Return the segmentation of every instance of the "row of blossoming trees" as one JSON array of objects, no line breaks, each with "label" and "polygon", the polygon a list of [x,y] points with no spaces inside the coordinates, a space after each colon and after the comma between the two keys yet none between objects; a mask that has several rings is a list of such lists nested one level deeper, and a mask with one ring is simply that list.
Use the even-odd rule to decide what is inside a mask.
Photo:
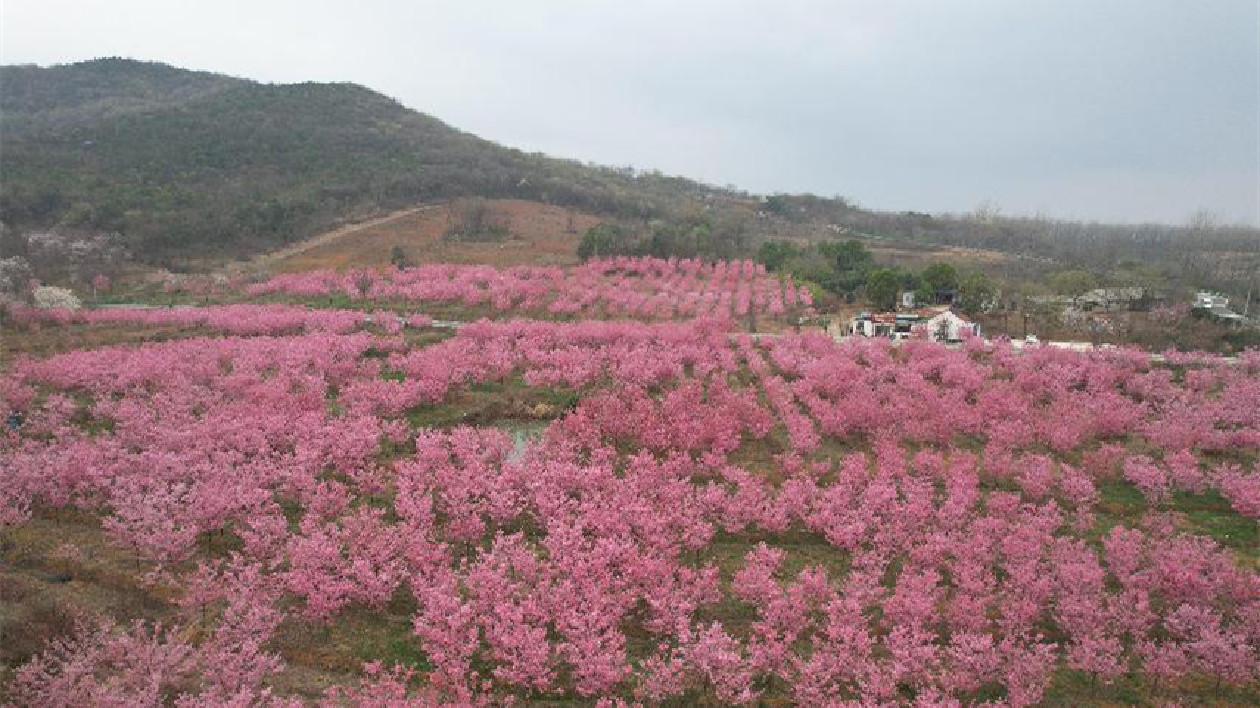
[{"label": "row of blossoming trees", "polygon": [[354,310],[326,309],[274,304],[235,304],[201,307],[91,309],[38,308],[15,305],[8,306],[8,316],[17,327],[27,329],[49,326],[82,325],[101,327],[173,327],[196,330],[201,329],[236,335],[283,335],[322,332],[345,334],[373,325],[391,334],[396,334],[406,327],[427,327],[433,325],[433,318],[423,314],[401,315],[391,310],[380,310],[370,313]]},{"label": "row of blossoming trees", "polygon": [[279,294],[312,298],[339,295],[353,299],[456,304],[468,307],[486,306],[495,312],[516,312],[565,317],[609,317],[659,320],[713,316],[747,317],[750,313],[773,317],[806,312],[813,304],[811,290],[768,274],[763,265],[748,261],[706,263],[694,260],[619,257],[592,261],[576,268],[544,267],[518,267],[499,269],[490,266],[430,265],[380,271],[317,271],[280,275],[263,282],[242,287],[251,297]]},{"label": "row of blossoming trees", "polygon": [[[1252,526],[1260,515],[1260,355],[1229,363],[1204,357],[1159,367],[1139,353],[1017,352],[976,341],[958,351],[923,342],[838,344],[815,335],[756,340],[728,334],[729,322],[716,319],[672,324],[480,322],[437,345],[411,349],[400,337],[306,323],[302,335],[207,338],[78,352],[17,363],[0,381],[4,405],[25,415],[3,433],[0,520],[14,526],[68,507],[98,515],[103,532],[142,561],[151,581],[178,596],[183,625],[89,623],[21,668],[8,691],[18,705],[290,706],[302,701],[274,690],[287,665],[277,636],[287,624],[337,623],[348,613],[386,613],[405,599],[420,671],[369,664],[361,680],[317,699],[327,705],[488,705],[568,696],[604,705],[784,702],[808,706],[1035,705],[1055,677],[1071,673],[1102,684],[1135,679],[1169,700],[1223,690],[1240,702],[1260,696],[1260,580],[1255,556],[1194,533],[1173,503],[1186,495],[1219,495]],[[468,386],[504,381],[577,391],[581,399],[518,454],[507,434],[493,428],[414,429],[407,413],[442,403]],[[695,282],[739,282],[755,301],[759,275],[662,264],[657,273],[671,308],[708,301]],[[385,277],[370,285],[381,296],[465,297],[459,270],[434,270],[447,278]],[[1140,489],[1142,513],[1119,517],[1104,496],[1112,488]],[[323,276],[294,276],[267,287],[335,287]],[[521,278],[497,291],[518,305],[533,278]],[[615,281],[613,266],[597,264],[586,273]],[[577,293],[551,282],[553,305]]]}]

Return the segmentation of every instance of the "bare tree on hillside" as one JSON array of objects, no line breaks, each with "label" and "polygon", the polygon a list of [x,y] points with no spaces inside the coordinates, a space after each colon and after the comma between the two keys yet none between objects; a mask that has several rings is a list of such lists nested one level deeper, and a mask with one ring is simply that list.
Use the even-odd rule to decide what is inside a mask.
[{"label": "bare tree on hillside", "polygon": [[445,238],[450,241],[496,241],[504,239],[509,233],[507,217],[494,208],[486,199],[476,197],[456,200],[448,207],[448,226]]}]

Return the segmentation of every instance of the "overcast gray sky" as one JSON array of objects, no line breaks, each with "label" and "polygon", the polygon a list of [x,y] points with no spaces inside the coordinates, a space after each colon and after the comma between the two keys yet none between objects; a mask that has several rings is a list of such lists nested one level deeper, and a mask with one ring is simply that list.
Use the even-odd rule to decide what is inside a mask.
[{"label": "overcast gray sky", "polygon": [[468,131],[514,147],[600,163],[651,168],[760,192],[797,191],[844,195],[867,207],[966,212],[986,200],[1011,213],[1129,221],[1183,222],[1196,209],[1209,209],[1225,220],[1260,224],[1260,3],[1255,0],[834,0],[830,2],[641,0],[616,2],[538,0],[395,2],[108,0],[3,0],[0,55],[4,63],[62,63],[112,54],[275,82],[344,80],[363,84]]}]

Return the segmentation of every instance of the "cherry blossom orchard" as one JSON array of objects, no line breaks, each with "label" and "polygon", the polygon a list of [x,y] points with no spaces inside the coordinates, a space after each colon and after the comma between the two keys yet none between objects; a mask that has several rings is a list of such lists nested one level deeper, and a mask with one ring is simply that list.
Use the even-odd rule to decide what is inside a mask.
[{"label": "cherry blossom orchard", "polygon": [[[344,296],[356,301],[381,300],[416,303],[448,303],[471,307],[486,307],[490,313],[506,312],[553,318],[625,318],[659,320],[719,316],[744,317],[759,314],[773,318],[812,310],[813,291],[767,273],[764,266],[749,260],[711,263],[693,260],[618,257],[591,261],[575,268],[525,266],[499,269],[489,266],[427,265],[402,269],[348,271],[316,271],[279,275],[259,283],[227,283],[219,291],[242,290],[252,297],[281,295],[314,298]],[[186,282],[172,285],[171,289],[202,293],[216,290],[213,285]]]},{"label": "cherry blossom orchard", "polygon": [[[835,341],[817,334],[750,337],[731,322],[754,308],[781,313],[809,296],[748,265],[605,261],[567,271],[434,266],[376,275],[319,273],[277,277],[250,290],[407,300],[463,300],[497,307],[636,319],[481,320],[433,343],[408,334],[426,318],[253,304],[186,312],[179,323],[201,329],[186,338],[18,359],[0,377],[0,401],[12,414],[0,440],[0,534],[80,520],[131,563],[139,583],[171,606],[159,619],[87,615],[12,672],[6,694],[18,706],[422,706],[577,705],[1026,706],[1130,690],[1150,704],[1246,704],[1260,698],[1260,352],[1229,361],[1191,354],[1156,363],[1134,349],[1080,353],[972,340],[957,349],[922,341]],[[339,626],[391,628],[390,640],[316,682],[302,641],[332,643]],[[526,436],[487,416],[450,414],[494,394],[543,401]],[[29,323],[56,328],[55,318],[31,314]],[[144,325],[133,315],[93,315]]]}]

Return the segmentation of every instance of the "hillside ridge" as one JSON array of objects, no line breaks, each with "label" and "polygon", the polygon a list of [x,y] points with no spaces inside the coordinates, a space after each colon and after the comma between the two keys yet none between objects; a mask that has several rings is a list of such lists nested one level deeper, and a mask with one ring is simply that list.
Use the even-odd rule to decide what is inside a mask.
[{"label": "hillside ridge", "polygon": [[339,228],[402,210],[469,197],[528,201],[558,207],[624,226],[651,255],[708,258],[750,258],[766,240],[787,239],[800,243],[852,238],[1000,252],[1021,262],[1006,275],[1024,280],[1046,269],[1082,268],[1103,279],[1229,290],[1238,298],[1251,291],[1260,265],[1260,229],[1238,226],[1101,224],[1002,215],[992,210],[955,216],[865,209],[841,197],[779,194],[760,196],[657,172],[588,164],[508,147],[460,130],[371,89],[350,82],[273,84],[131,59],[105,58],[61,66],[0,66],[0,161],[0,252],[23,256],[24,233],[54,227],[117,234],[138,261],[178,271],[248,259]]},{"label": "hillside ridge", "polygon": [[148,260],[173,262],[189,255],[246,256],[277,248],[350,220],[359,220],[424,203],[464,196],[531,199],[630,218],[653,218],[665,212],[665,202],[685,194],[709,194],[711,189],[682,178],[631,174],[508,148],[457,129],[368,88],[350,83],[268,84],[134,60],[107,59],[50,67],[5,66],[0,71],[5,97],[0,115],[0,131],[4,135],[3,214],[8,227],[25,228],[58,225],[120,232],[137,255]]}]

